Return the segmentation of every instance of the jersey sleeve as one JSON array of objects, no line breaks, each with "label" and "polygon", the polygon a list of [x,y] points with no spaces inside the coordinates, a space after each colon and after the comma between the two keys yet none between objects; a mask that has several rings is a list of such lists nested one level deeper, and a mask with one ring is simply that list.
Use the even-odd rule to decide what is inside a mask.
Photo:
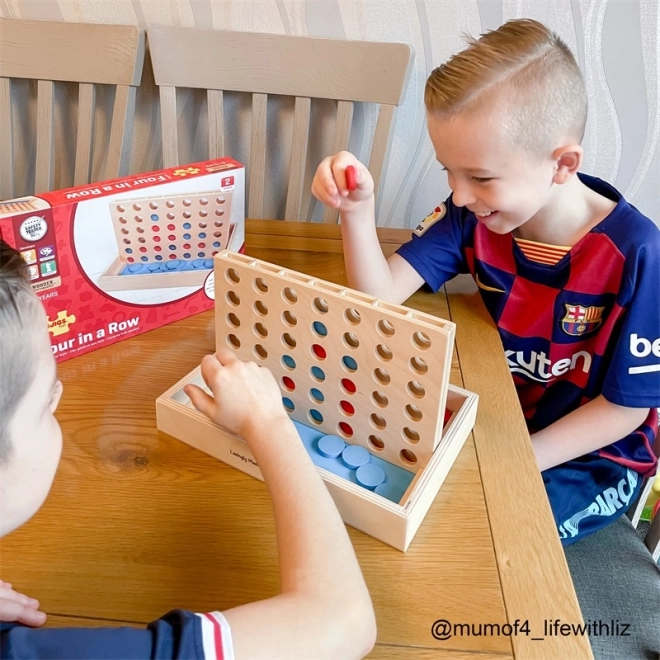
[{"label": "jersey sleeve", "polygon": [[412,239],[397,249],[397,253],[409,262],[435,293],[446,282],[458,274],[470,272],[465,256],[465,245],[467,241],[470,227],[467,226],[461,209],[453,205],[450,197],[446,202],[437,207],[419,223],[413,231]]},{"label": "jersey sleeve", "polygon": [[152,622],[144,629],[124,627],[116,628],[33,628],[12,624],[0,624],[0,657],[6,660],[17,658],[40,658],[73,660],[94,658],[99,660],[176,659],[235,660],[229,624],[220,612],[197,614],[182,610],[173,610],[157,620]]},{"label": "jersey sleeve", "polygon": [[643,408],[660,407],[660,233],[655,228],[645,238],[628,269],[627,290],[618,302],[623,308],[620,331],[604,381],[602,392],[607,400],[618,405]]}]

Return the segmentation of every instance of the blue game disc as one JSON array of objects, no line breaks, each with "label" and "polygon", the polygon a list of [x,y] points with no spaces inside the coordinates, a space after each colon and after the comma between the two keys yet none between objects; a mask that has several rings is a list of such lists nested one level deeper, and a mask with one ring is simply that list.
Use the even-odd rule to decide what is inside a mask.
[{"label": "blue game disc", "polygon": [[398,504],[403,496],[403,491],[394,485],[388,482],[386,482],[379,485],[375,488],[375,493],[393,502]]},{"label": "blue game disc", "polygon": [[365,448],[358,445],[350,445],[346,447],[342,453],[342,458],[345,465],[352,469],[356,469],[370,462],[370,454]]},{"label": "blue game disc", "polygon": [[206,260],[205,261],[205,268],[209,269],[213,268],[213,261],[212,259],[208,259]]},{"label": "blue game disc", "polygon": [[202,259],[196,259],[191,263],[193,263],[193,267],[196,269],[201,269],[205,268],[205,264],[206,260]]},{"label": "blue game disc", "polygon": [[318,440],[318,450],[320,454],[326,458],[337,458],[341,455],[347,445],[340,437],[332,435],[326,435]]},{"label": "blue game disc", "polygon": [[378,486],[385,482],[386,476],[383,470],[378,466],[372,463],[368,463],[359,467],[356,472],[356,479],[359,484],[368,489],[373,490]]},{"label": "blue game disc", "polygon": [[161,269],[160,265],[156,263],[150,263],[152,264],[148,264],[148,267],[149,271],[153,272],[156,271],[160,271]]},{"label": "blue game disc", "polygon": [[132,264],[128,266],[128,272],[133,273],[139,273],[142,269],[142,265],[138,264]]},{"label": "blue game disc", "polygon": [[168,270],[175,270],[179,268],[179,262],[177,259],[167,262],[166,266]]}]

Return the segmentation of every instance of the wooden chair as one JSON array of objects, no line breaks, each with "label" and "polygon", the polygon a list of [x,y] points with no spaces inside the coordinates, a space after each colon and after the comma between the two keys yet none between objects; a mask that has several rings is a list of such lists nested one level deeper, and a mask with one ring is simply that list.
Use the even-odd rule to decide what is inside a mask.
[{"label": "wooden chair", "polygon": [[[11,112],[17,101],[11,95],[16,80],[37,80],[36,128],[30,127],[36,136],[36,149],[34,155],[35,167],[34,183],[22,182],[22,192],[38,192],[52,189],[54,165],[54,122],[55,84],[59,82],[79,83],[75,157],[74,186],[90,182],[96,106],[96,84],[116,86],[107,154],[101,178],[113,178],[126,173],[136,89],[140,82],[144,55],[144,34],[137,27],[124,25],[104,25],[9,19],[0,19],[0,198],[15,196],[15,145],[20,143],[14,131],[20,120]],[[32,113],[21,113],[20,123],[24,125]]]},{"label": "wooden chair", "polygon": [[[412,62],[412,49],[407,44],[362,42],[255,33],[232,32],[161,26],[154,26],[147,31],[156,84],[160,87],[164,167],[174,166],[189,159],[181,159],[177,128],[177,88],[205,89],[208,112],[208,159],[226,155],[225,136],[228,130],[237,130],[236,126],[227,126],[223,119],[223,91],[252,93],[252,109],[250,155],[247,170],[249,179],[248,218],[263,218],[266,175],[267,114],[268,94],[295,97],[285,220],[306,220],[311,195],[305,174],[309,141],[311,99],[330,99],[337,102],[332,152],[348,148],[354,103],[379,103],[378,118],[368,165],[378,186],[388,154],[391,127],[396,107],[401,103]],[[323,222],[337,222],[337,212],[327,208]]]}]

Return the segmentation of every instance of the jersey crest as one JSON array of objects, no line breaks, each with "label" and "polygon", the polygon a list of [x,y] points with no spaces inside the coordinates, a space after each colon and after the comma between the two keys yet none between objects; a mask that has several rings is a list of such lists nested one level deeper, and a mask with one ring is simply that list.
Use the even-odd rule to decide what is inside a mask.
[{"label": "jersey crest", "polygon": [[588,306],[565,304],[566,314],[561,321],[561,328],[567,334],[573,336],[581,336],[589,333],[597,329],[602,323],[602,314],[605,307]]},{"label": "jersey crest", "polygon": [[421,236],[434,224],[445,216],[447,211],[445,203],[435,208],[433,212],[428,215],[417,225],[413,231],[414,235]]}]

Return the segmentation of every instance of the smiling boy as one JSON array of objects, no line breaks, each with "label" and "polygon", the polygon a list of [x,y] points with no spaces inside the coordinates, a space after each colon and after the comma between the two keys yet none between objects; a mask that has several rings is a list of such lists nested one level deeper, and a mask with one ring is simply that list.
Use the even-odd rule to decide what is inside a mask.
[{"label": "smiling boy", "polygon": [[[376,631],[373,607],[342,519],[283,407],[278,385],[269,370],[238,360],[231,351],[223,350],[202,359],[201,372],[214,397],[193,385],[185,389],[196,408],[229,431],[244,438],[257,459],[272,499],[280,563],[281,593],[265,600],[236,606],[221,612],[202,613],[174,610],[150,624],[148,628],[78,629],[31,629],[46,622],[46,614],[39,609],[39,602],[15,590],[10,583],[0,581],[0,658],[14,658],[198,658],[307,657],[330,658],[361,658],[373,648]],[[50,489],[62,450],[62,433],[54,415],[62,393],[46,327],[46,315],[37,297],[32,293],[22,257],[0,239],[0,537],[25,523],[41,506]]]},{"label": "smiling boy", "polygon": [[[651,447],[657,433],[660,398],[660,356],[651,349],[660,335],[660,231],[609,184],[579,172],[587,107],[584,83],[573,55],[560,39],[537,21],[522,19],[509,22],[475,41],[429,75],[425,91],[428,131],[437,159],[447,173],[452,195],[417,226],[412,239],[386,261],[375,231],[373,180],[367,169],[346,151],[327,158],[319,166],[311,188],[318,199],[340,211],[346,270],[350,286],[395,303],[402,303],[425,282],[435,291],[458,273],[472,273],[487,308],[498,328],[558,529],[567,554],[585,618],[606,613],[593,589],[605,585],[605,600],[620,588],[588,565],[591,560],[606,571],[608,557],[599,555],[594,535],[605,546],[611,534],[623,534],[640,553],[643,547],[621,516],[639,493],[642,478],[655,473],[657,461]],[[660,610],[660,574],[647,561],[641,592],[650,612]],[[345,168],[356,167],[357,189],[347,191]],[[617,646],[616,657],[638,657],[635,650]],[[596,576],[595,585],[587,583],[586,566]],[[588,562],[571,561],[590,549]],[[651,644],[660,645],[656,632]]]}]

